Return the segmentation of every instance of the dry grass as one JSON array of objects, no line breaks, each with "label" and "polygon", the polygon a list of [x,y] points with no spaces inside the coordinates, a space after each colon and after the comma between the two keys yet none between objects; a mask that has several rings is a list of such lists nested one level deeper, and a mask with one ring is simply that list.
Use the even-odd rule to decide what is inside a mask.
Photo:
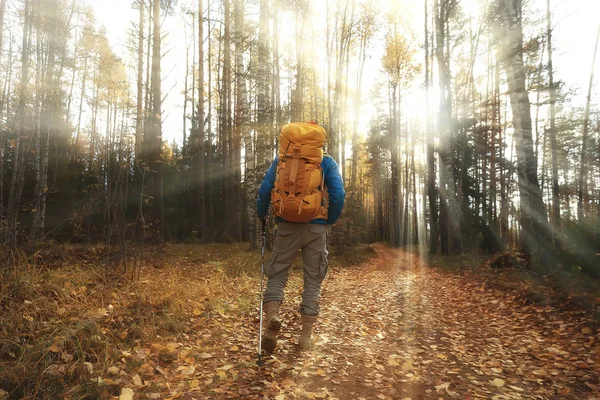
[{"label": "dry grass", "polygon": [[171,245],[147,250],[146,261],[142,262],[140,280],[129,280],[130,272],[114,273],[123,269],[117,263],[106,263],[104,247],[89,247],[57,246],[32,253],[10,254],[13,266],[1,269],[2,278],[0,286],[0,353],[0,389],[10,393],[10,398],[47,398],[69,393],[69,398],[95,398],[99,386],[90,382],[91,377],[102,375],[120,356],[137,342],[168,336],[177,336],[189,330],[190,315],[201,316],[225,312],[233,305],[242,313],[252,309],[253,275],[258,273],[260,258],[254,253],[245,252],[245,245]]},{"label": "dry grass", "polygon": [[[124,359],[123,355],[150,343],[167,343],[188,338],[198,333],[199,321],[206,321],[216,314],[246,316],[257,311],[260,267],[260,252],[247,252],[247,244],[214,244],[204,245],[170,244],[146,249],[142,262],[136,255],[139,279],[132,280],[134,263],[130,253],[125,269],[121,258],[105,247],[90,247],[66,245],[54,245],[14,254],[3,254],[4,259],[9,256],[13,266],[0,269],[0,389],[0,399],[4,390],[11,398],[102,398],[120,393],[111,391],[111,386],[98,384],[97,377],[106,377],[108,368],[117,364],[127,373],[133,373],[140,367],[133,358]],[[332,257],[332,267],[348,262],[342,257]],[[291,283],[298,284],[300,277],[294,276]],[[301,265],[298,258],[296,269]]]}]

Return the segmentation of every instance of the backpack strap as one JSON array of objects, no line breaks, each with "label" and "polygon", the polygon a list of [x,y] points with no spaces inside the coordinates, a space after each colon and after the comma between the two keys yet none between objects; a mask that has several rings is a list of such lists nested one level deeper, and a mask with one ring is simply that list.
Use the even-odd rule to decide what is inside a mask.
[{"label": "backpack strap", "polygon": [[291,168],[289,180],[290,184],[288,198],[295,198],[296,190],[296,180],[299,168],[301,145],[294,144],[292,159],[292,163]]}]

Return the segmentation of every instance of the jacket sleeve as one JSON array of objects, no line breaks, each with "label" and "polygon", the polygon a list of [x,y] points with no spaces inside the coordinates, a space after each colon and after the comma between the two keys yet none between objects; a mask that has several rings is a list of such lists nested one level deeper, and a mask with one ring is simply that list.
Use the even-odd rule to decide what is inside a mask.
[{"label": "jacket sleeve", "polygon": [[270,199],[272,189],[273,189],[276,176],[276,172],[278,160],[278,158],[276,157],[267,171],[259,189],[257,203],[257,215],[259,218],[263,218],[267,216],[269,211]]},{"label": "jacket sleeve", "polygon": [[324,180],[329,196],[329,204],[327,224],[334,224],[340,216],[343,208],[345,197],[345,193],[343,181],[339,169],[338,165],[332,157],[326,155],[327,162],[324,169]]}]

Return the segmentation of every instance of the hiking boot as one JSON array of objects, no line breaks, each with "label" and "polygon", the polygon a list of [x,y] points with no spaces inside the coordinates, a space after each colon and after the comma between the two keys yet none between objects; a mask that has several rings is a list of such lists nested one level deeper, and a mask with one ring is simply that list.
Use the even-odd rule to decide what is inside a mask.
[{"label": "hiking boot", "polygon": [[268,353],[272,353],[276,346],[277,334],[281,328],[281,322],[278,316],[279,309],[280,307],[280,303],[276,301],[271,301],[264,304],[264,308],[266,316],[266,329],[262,339],[262,349]]},{"label": "hiking boot", "polygon": [[307,350],[311,348],[311,339],[313,327],[314,322],[317,320],[317,316],[312,316],[301,314],[302,324],[302,330],[299,338],[298,345],[301,350]]}]

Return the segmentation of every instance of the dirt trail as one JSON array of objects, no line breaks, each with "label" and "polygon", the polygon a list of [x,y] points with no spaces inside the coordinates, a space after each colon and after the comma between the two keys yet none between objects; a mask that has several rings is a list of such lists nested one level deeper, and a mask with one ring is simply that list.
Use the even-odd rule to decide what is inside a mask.
[{"label": "dirt trail", "polygon": [[216,315],[208,319],[195,320],[195,329],[186,340],[178,343],[176,361],[157,359],[165,368],[150,368],[147,377],[153,384],[140,393],[142,398],[217,399],[243,398],[252,399],[454,399],[600,399],[600,333],[587,323],[582,313],[564,312],[545,306],[523,304],[515,294],[488,288],[477,276],[444,271],[429,267],[417,256],[402,250],[375,245],[377,257],[363,265],[331,271],[323,287],[321,317],[316,325],[315,346],[310,352],[299,352],[295,343],[300,329],[300,319],[296,309],[301,293],[301,280],[296,276],[288,286],[282,312],[283,326],[275,354],[265,357],[265,364],[260,369],[256,364],[257,312]]},{"label": "dirt trail", "polygon": [[[481,398],[509,399],[530,398],[564,398],[585,399],[600,398],[598,393],[600,364],[599,333],[590,331],[582,321],[578,321],[549,307],[525,306],[515,300],[514,296],[498,291],[484,289],[480,283],[429,268],[418,257],[404,251],[375,245],[379,258],[368,265],[337,271],[330,276],[323,288],[322,317],[318,324],[315,347],[310,353],[300,354],[293,349],[293,340],[285,337],[272,361],[262,373],[266,381],[271,381],[271,395],[275,397],[278,388],[280,398],[398,399]],[[285,336],[296,336],[298,321],[294,318],[284,331]]]}]

